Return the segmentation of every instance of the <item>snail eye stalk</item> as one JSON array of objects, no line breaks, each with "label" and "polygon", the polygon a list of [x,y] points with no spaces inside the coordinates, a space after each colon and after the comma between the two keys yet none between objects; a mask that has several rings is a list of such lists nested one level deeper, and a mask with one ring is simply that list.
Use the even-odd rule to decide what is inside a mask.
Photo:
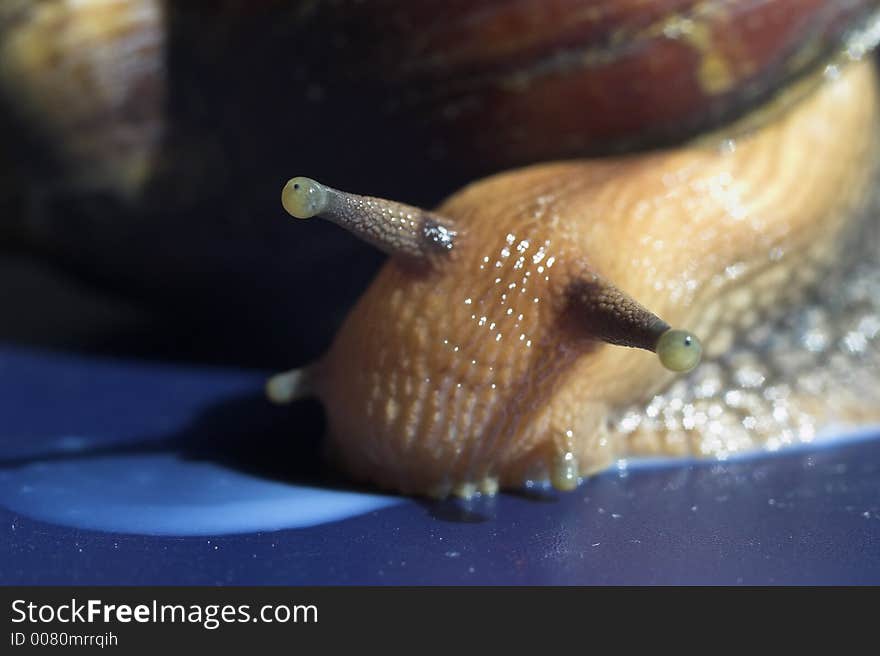
[{"label": "snail eye stalk", "polygon": [[665,322],[615,286],[597,276],[592,276],[588,279],[577,281],[569,287],[569,300],[577,330],[589,338],[615,345],[644,349],[656,353],[661,363],[666,369],[679,373],[690,371],[699,364],[702,353],[701,341],[692,333],[685,330],[673,329]]},{"label": "snail eye stalk", "polygon": [[320,216],[346,229],[389,254],[419,259],[423,259],[434,253],[448,251],[453,248],[456,233],[451,221],[423,209],[388,200],[342,192],[305,177],[295,177],[287,182],[282,191],[282,204],[285,210],[294,217],[302,219]]}]

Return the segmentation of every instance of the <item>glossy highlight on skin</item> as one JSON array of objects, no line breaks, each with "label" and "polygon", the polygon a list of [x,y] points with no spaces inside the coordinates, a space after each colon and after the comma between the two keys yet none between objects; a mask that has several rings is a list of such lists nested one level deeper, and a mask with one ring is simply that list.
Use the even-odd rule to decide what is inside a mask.
[{"label": "glossy highlight on skin", "polygon": [[[454,223],[459,236],[455,248],[429,272],[417,273],[393,256],[349,316],[327,355],[309,369],[313,391],[327,407],[329,447],[337,463],[357,478],[408,493],[469,496],[547,479],[562,490],[626,453],[627,444],[611,420],[622,409],[647,402],[674,382],[673,374],[639,350],[620,348],[594,330],[580,330],[567,302],[571,285],[584,280],[606,280],[674,325],[690,327],[704,339],[701,350],[680,340],[678,331],[656,336],[660,359],[685,372],[693,363],[684,353],[700,350],[711,362],[724,357],[734,335],[748,331],[796,302],[832,262],[862,217],[866,186],[874,168],[875,148],[871,139],[877,118],[875,77],[870,62],[852,64],[798,103],[747,132],[710,137],[676,149],[626,157],[553,163],[501,174],[467,187],[437,209],[436,214]],[[691,428],[693,442],[714,437],[700,428]],[[582,315],[580,325],[597,325]]]},{"label": "glossy highlight on skin", "polygon": [[[395,202],[377,198],[366,198],[329,188],[309,178],[300,176],[290,179],[282,191],[282,205],[294,218],[305,219],[320,215],[374,243],[392,255],[441,266],[455,246],[454,220]],[[662,364],[672,371],[688,371],[698,364],[701,352],[698,337],[686,331],[672,331],[666,323],[613,285],[594,274],[582,280],[575,280],[568,294],[571,312],[579,316],[571,322],[579,325],[573,329],[593,339],[613,344],[656,351]],[[295,397],[299,383],[305,372],[294,371],[271,379],[266,387],[269,397],[277,401]],[[439,254],[441,259],[430,257]]]}]

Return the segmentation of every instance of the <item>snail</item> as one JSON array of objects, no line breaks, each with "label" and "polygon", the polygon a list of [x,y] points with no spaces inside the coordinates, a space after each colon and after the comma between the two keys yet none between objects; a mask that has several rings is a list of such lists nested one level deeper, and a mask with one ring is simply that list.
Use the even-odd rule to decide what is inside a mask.
[{"label": "snail", "polygon": [[[33,210],[0,226],[3,245],[46,254],[89,279],[200,314],[211,327],[242,320],[249,342],[266,343],[274,361],[317,362],[271,379],[269,395],[280,402],[315,393],[327,408],[329,451],[356,478],[407,493],[470,496],[547,479],[564,490],[624,455],[688,453],[722,458],[745,450],[810,441],[822,427],[875,420],[871,186],[874,163],[875,82],[867,54],[875,42],[877,2],[664,0],[653,3],[572,0],[495,2],[224,2],[207,25],[198,4],[152,0],[19,0],[0,11],[0,46],[6,54],[0,80],[10,152],[46,155],[17,159],[32,168],[19,188],[40,199]],[[367,190],[429,206],[458,186],[467,185],[433,210],[346,193],[304,177],[285,186],[284,203],[294,215],[324,215],[391,257],[336,332],[343,315],[381,261],[370,248],[318,221],[290,227],[277,221],[277,188],[293,168],[341,189]],[[46,22],[74,29],[131,58],[82,56],[83,40],[47,37]],[[82,93],[82,78],[107,82],[108,93],[91,94],[72,125],[57,108]],[[80,79],[58,74],[59,61],[79,61]]]},{"label": "snail", "polygon": [[[504,173],[468,186],[431,212],[383,200],[342,193],[303,176],[289,180],[281,195],[285,210],[296,218],[325,217],[389,252],[391,257],[344,324],[327,356],[310,367],[275,376],[267,385],[269,396],[280,403],[312,391],[326,404],[331,449],[344,468],[360,479],[408,493],[468,497],[548,479],[557,489],[572,489],[580,478],[632,453],[611,417],[670,388],[670,372],[689,372],[699,363],[702,347],[695,333],[671,326],[691,326],[705,341],[706,357],[737,375],[736,365],[723,365],[732,332],[754,331],[812,286],[856,226],[866,221],[863,200],[878,155],[872,135],[878,118],[874,67],[865,61],[840,71],[838,80],[822,86],[732,144],[714,137],[676,149],[622,157],[545,164]],[[697,448],[709,452],[715,435],[709,413],[688,435]],[[800,398],[800,390],[787,398],[785,412],[833,399]],[[651,437],[658,452],[668,451],[669,431],[660,426]],[[738,412],[734,402],[715,402],[718,422]],[[676,399],[695,393],[699,378],[687,378]],[[877,419],[880,410],[867,401],[858,410]],[[621,346],[656,351],[659,362]],[[775,433],[752,429],[756,442]]]}]

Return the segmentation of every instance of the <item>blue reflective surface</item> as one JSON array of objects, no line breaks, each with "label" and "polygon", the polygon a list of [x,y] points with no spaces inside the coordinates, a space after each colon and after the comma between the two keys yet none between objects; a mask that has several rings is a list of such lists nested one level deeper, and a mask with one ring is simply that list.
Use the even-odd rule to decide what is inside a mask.
[{"label": "blue reflective surface", "polygon": [[376,495],[330,490],[268,481],[235,472],[213,464],[188,462],[171,453],[99,458],[48,464],[39,462],[0,474],[0,501],[14,511],[30,517],[73,527],[119,532],[180,536],[240,533],[310,526],[353,516],[395,504],[395,499]]},{"label": "blue reflective surface", "polygon": [[0,390],[3,420],[0,429],[0,583],[338,584],[837,583],[880,583],[880,437],[870,436],[844,443],[730,463],[679,464],[608,472],[589,481],[572,494],[540,492],[472,502],[425,503],[351,488],[322,468],[317,438],[321,416],[315,407],[274,408],[262,400],[264,372],[70,355],[0,345]]}]

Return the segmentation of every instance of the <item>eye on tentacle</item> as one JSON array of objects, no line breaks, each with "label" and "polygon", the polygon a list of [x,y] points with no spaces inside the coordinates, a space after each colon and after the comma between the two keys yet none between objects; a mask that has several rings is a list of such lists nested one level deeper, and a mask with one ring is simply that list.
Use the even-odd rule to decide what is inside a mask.
[{"label": "eye on tentacle", "polygon": [[656,353],[662,365],[669,370],[682,373],[690,371],[699,364],[702,353],[702,346],[697,336],[687,330],[673,329],[665,322],[608,281],[594,275],[589,279],[581,279],[571,284],[568,289],[570,316],[577,330],[589,338],[615,345],[644,349]]},{"label": "eye on tentacle", "polygon": [[[320,216],[346,229],[391,255],[425,260],[433,253],[452,250],[456,234],[451,220],[419,208],[379,198],[362,196],[336,190],[307,177],[299,176],[289,180],[282,191],[282,206],[292,216],[302,219]],[[669,325],[612,284],[594,275],[591,279],[574,282],[568,289],[569,300],[580,327],[589,338],[615,345],[639,348],[655,352],[664,367],[675,372],[687,372],[695,368],[701,359],[702,348],[698,337],[685,330],[674,330]],[[279,403],[301,396],[298,371],[278,375],[270,381],[269,396]]]},{"label": "eye on tentacle", "polygon": [[[344,228],[388,254],[418,261],[428,261],[432,255],[451,251],[456,234],[451,221],[434,213],[412,206],[379,198],[362,196],[337,190],[306,177],[299,176],[288,180],[282,191],[282,206],[292,217],[304,219],[320,216]],[[315,396],[314,365],[276,374],[267,381],[265,391],[270,401],[280,405]]]},{"label": "eye on tentacle", "polygon": [[320,216],[346,229],[392,256],[404,256],[420,260],[452,249],[456,233],[450,220],[422,209],[393,201],[343,192],[321,184],[307,177],[295,177],[287,182],[282,192],[282,204],[287,212],[297,218],[303,219]]}]

